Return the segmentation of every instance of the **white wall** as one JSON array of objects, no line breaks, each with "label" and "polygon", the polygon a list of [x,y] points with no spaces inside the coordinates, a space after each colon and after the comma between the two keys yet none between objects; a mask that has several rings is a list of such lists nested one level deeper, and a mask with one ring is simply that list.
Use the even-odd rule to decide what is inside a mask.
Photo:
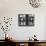
[{"label": "white wall", "polygon": [[[0,0],[0,17],[6,16],[7,17],[13,17],[13,20],[11,28],[9,32],[11,34],[12,34],[13,37],[16,37],[17,40],[26,40],[30,37],[31,37],[35,34],[36,34],[38,39],[41,40],[46,40],[45,35],[46,34],[45,31],[45,20],[44,22],[46,13],[46,7],[45,9],[46,6],[41,7],[39,8],[35,8],[31,7],[28,0]],[[33,27],[19,27],[18,24],[18,14],[22,14],[20,13],[24,14],[28,13],[26,14],[35,14],[35,26]],[[0,30],[0,35],[3,35],[1,33],[3,32],[1,31]],[[1,39],[4,37],[0,36],[0,40]]]}]

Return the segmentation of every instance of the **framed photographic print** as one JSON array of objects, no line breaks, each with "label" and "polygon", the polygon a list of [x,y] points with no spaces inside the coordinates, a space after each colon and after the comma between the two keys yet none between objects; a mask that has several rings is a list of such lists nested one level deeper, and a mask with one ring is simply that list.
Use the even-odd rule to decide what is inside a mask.
[{"label": "framed photographic print", "polygon": [[32,14],[18,14],[18,25],[21,26],[34,26],[34,15]]}]

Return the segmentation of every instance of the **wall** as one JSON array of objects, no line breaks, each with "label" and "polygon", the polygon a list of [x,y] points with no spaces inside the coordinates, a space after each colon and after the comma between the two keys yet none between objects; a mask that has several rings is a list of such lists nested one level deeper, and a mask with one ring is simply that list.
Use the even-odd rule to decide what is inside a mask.
[{"label": "wall", "polygon": [[[45,25],[45,21],[43,20],[45,20],[45,16],[43,15],[46,15],[46,6],[43,5],[43,7],[37,8],[35,8],[31,7],[28,0],[0,0],[0,20],[2,16],[3,18],[4,16],[8,17],[12,17],[13,19],[12,25],[10,31],[7,32],[9,33],[18,40],[26,40],[30,38],[28,37],[32,37],[35,33],[36,34],[38,39],[41,40],[46,40],[45,37],[46,32],[45,34],[45,27],[44,29]],[[24,14],[28,13],[26,14],[34,14],[35,16],[35,26],[33,27],[19,27],[18,24],[18,14],[22,14],[20,13]],[[2,35],[2,32],[4,35],[3,31],[0,31],[0,35]],[[4,39],[4,37],[0,36],[0,39]],[[1,30],[1,29],[0,28],[0,30]]]}]

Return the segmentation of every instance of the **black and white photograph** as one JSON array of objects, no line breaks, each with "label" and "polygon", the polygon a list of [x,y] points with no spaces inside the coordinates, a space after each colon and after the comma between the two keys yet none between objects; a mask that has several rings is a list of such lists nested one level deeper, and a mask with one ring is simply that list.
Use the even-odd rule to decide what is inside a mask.
[{"label": "black and white photograph", "polygon": [[46,46],[46,0],[0,0],[0,46]]}]

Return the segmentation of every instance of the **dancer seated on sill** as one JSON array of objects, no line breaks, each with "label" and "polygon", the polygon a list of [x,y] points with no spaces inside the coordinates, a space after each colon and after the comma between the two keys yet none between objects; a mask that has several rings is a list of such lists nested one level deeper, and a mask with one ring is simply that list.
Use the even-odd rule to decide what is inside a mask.
[{"label": "dancer seated on sill", "polygon": [[32,37],[34,41],[40,41],[38,40],[37,39],[36,35],[35,34],[33,37]]}]

